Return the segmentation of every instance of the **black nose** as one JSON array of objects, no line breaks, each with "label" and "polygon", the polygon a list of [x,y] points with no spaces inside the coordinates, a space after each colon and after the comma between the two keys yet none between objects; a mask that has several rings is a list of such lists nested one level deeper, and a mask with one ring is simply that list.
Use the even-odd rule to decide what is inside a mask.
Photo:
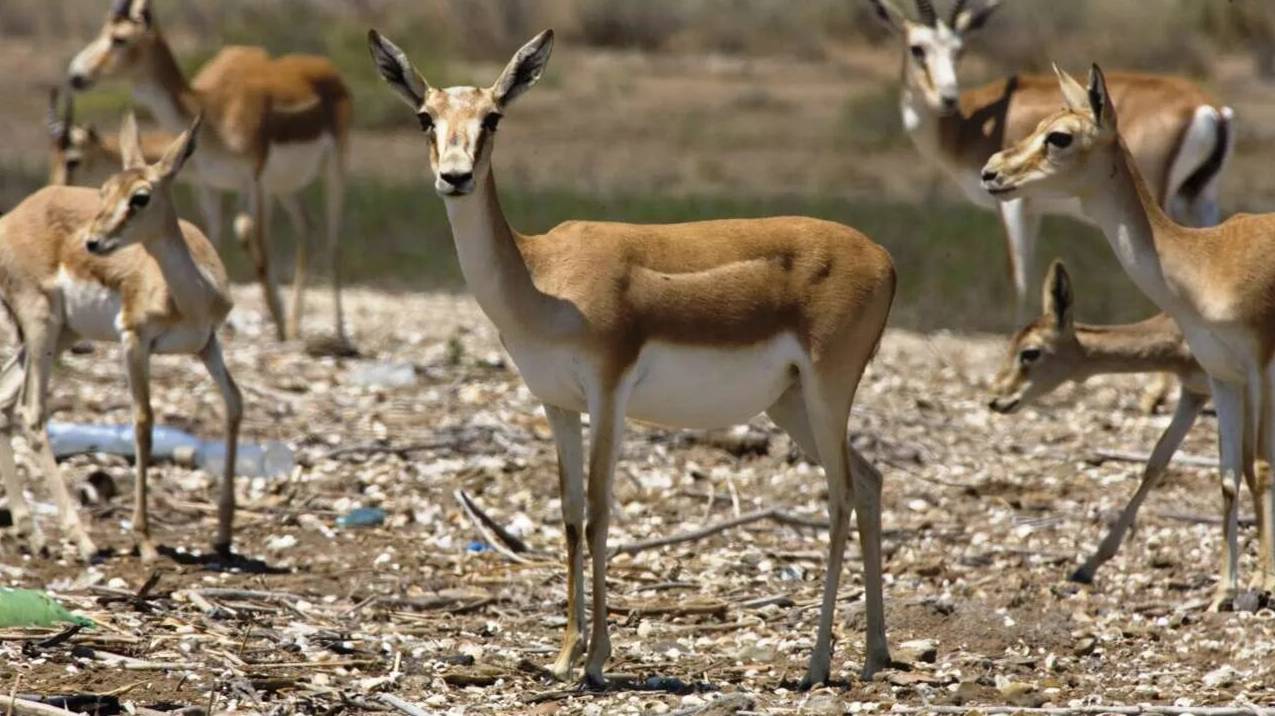
[{"label": "black nose", "polygon": [[76,90],[82,90],[87,88],[89,83],[87,78],[85,76],[76,74],[78,75],[73,75],[69,78],[69,82],[72,88]]},{"label": "black nose", "polygon": [[944,109],[949,111],[954,110],[958,107],[959,101],[958,97],[948,97],[944,96],[941,100]]},{"label": "black nose", "polygon": [[987,182],[993,181],[998,178],[998,172],[994,170],[986,169],[982,172],[981,177],[982,181]]},{"label": "black nose", "polygon": [[102,244],[100,239],[94,238],[86,241],[86,248],[90,253],[97,254],[101,249]]},{"label": "black nose", "polygon": [[454,173],[444,173],[441,175],[443,180],[454,187],[461,187],[467,184],[473,177],[473,172],[456,172]]}]

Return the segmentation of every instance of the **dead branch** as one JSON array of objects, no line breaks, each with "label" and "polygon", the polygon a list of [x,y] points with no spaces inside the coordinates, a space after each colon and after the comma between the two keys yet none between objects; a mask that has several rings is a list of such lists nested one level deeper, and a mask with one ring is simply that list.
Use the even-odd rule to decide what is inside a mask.
[{"label": "dead branch", "polygon": [[517,553],[525,553],[531,551],[524,541],[511,533],[482,510],[470,496],[462,490],[458,490],[459,497],[471,511],[511,550]]},{"label": "dead branch", "polygon": [[671,712],[667,716],[726,716],[754,708],[754,698],[744,694],[732,694],[724,696],[704,705],[690,707]]},{"label": "dead branch", "polygon": [[[486,543],[509,560],[522,564],[527,564],[531,561],[517,553],[509,547],[487,526],[487,522],[482,519],[473,508],[472,504],[462,490],[458,489],[453,493],[455,498],[475,529]],[[490,522],[490,516],[486,519]]]},{"label": "dead branch", "polygon": [[[1102,449],[1095,451],[1092,462],[1099,464],[1106,461],[1130,462],[1135,463],[1145,463],[1151,458],[1148,453],[1131,452]],[[1212,458],[1182,454],[1177,454],[1171,462],[1182,465],[1210,469],[1218,469],[1218,463],[1217,458]]]},{"label": "dead branch", "polygon": [[390,694],[382,693],[377,696],[378,700],[410,716],[433,716],[432,712],[427,711],[420,707],[397,696]]},{"label": "dead branch", "polygon": [[1187,707],[1168,705],[1148,705],[1130,706],[1098,705],[1071,707],[1045,707],[1031,708],[1005,705],[949,706],[929,705],[912,707],[894,706],[889,713],[896,714],[967,714],[975,711],[984,714],[1042,714],[1050,716],[1066,716],[1092,714],[1115,714],[1119,716],[1264,716],[1270,710],[1252,705],[1221,707]]},{"label": "dead branch", "polygon": [[732,529],[749,524],[766,520],[772,520],[781,524],[819,529],[828,529],[828,522],[801,517],[786,513],[776,508],[768,508],[747,513],[734,518],[700,528],[664,537],[623,544],[617,546],[610,551],[612,557],[622,554],[633,555],[645,550],[699,540]]}]

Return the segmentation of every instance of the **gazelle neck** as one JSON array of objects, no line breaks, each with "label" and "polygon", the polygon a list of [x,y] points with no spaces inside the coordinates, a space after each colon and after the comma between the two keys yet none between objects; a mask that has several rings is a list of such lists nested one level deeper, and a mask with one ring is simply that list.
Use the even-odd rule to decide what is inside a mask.
[{"label": "gazelle neck", "polygon": [[186,80],[168,44],[162,35],[156,32],[152,46],[143,61],[146,65],[133,85],[133,98],[149,110],[159,123],[171,131],[181,131],[189,125],[199,108],[198,97]]},{"label": "gazelle neck", "polygon": [[462,272],[468,286],[483,311],[504,335],[551,334],[564,327],[560,320],[564,303],[544,293],[536,287],[525,257],[518,244],[520,239],[509,226],[499,201],[493,171],[489,170],[472,193],[461,197],[445,197],[444,201]]},{"label": "gazelle neck", "polygon": [[959,134],[961,124],[964,120],[960,113],[940,114],[925,100],[923,93],[909,84],[905,63],[900,102],[900,109],[905,130],[919,152],[929,160],[938,164],[948,172],[955,173],[961,171],[948,144]]},{"label": "gazelle neck", "polygon": [[[1122,140],[1118,139],[1111,158],[1111,166],[1102,168],[1105,181],[1088,189],[1080,198],[1084,212],[1094,220],[1106,236],[1123,268],[1142,292],[1164,311],[1177,318],[1193,315],[1195,310],[1174,281],[1173,269],[1179,252],[1177,226],[1164,214],[1135,165]],[[1095,156],[1094,161],[1106,161]]]},{"label": "gazelle neck", "polygon": [[220,307],[226,300],[220,289],[198,265],[183,235],[175,210],[169,207],[163,221],[164,230],[160,236],[143,243],[144,250],[156,261],[173,302],[182,316],[193,319],[214,318]]},{"label": "gazelle neck", "polygon": [[1183,346],[1182,336],[1171,321],[1162,321],[1155,318],[1138,323],[1106,326],[1079,324],[1075,325],[1075,334],[1084,359],[1080,368],[1085,377],[1096,375],[1120,373],[1169,372],[1179,374],[1192,368],[1193,360]]}]

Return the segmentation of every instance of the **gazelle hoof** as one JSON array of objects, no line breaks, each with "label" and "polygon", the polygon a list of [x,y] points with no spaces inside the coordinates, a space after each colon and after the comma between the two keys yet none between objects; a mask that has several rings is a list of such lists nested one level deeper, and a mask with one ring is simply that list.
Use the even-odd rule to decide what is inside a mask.
[{"label": "gazelle hoof", "polygon": [[586,690],[591,691],[605,691],[607,687],[607,682],[604,675],[599,670],[596,674],[587,669],[581,686]]},{"label": "gazelle hoof", "polygon": [[1086,566],[1082,566],[1076,570],[1068,577],[1068,581],[1087,585],[1093,583],[1094,575],[1094,570]]},{"label": "gazelle hoof", "polygon": [[1211,613],[1217,613],[1223,611],[1229,611],[1232,607],[1236,594],[1235,590],[1219,590],[1209,605],[1207,611]]},{"label": "gazelle hoof", "polygon": [[159,555],[157,550],[153,543],[148,540],[142,540],[137,543],[137,548],[142,562],[146,564],[151,564],[158,560]]}]

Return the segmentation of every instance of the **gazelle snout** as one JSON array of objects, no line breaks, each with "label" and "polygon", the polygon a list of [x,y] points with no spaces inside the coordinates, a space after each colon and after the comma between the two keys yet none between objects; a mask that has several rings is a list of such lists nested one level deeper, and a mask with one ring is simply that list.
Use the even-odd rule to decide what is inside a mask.
[{"label": "gazelle snout", "polygon": [[88,252],[94,255],[101,256],[109,254],[119,248],[120,243],[118,239],[98,234],[90,234],[85,241],[85,247]]}]

